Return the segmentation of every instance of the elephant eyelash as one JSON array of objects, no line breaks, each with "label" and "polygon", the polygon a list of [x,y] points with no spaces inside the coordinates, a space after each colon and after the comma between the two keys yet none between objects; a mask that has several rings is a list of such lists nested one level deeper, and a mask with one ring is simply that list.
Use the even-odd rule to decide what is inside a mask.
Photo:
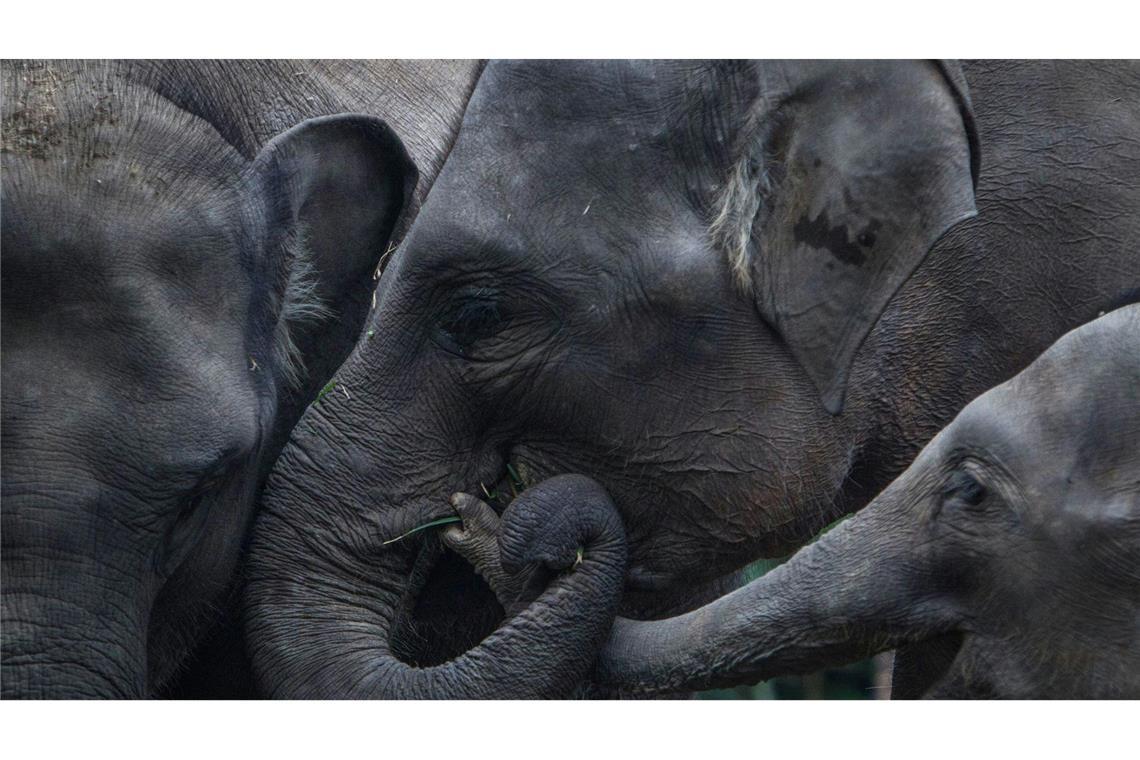
[{"label": "elephant eyelash", "polygon": [[500,303],[493,292],[478,291],[471,297],[465,298],[450,308],[442,312],[437,323],[440,332],[445,341],[462,353],[477,341],[490,337],[501,330],[507,320],[504,316]]},{"label": "elephant eyelash", "polygon": [[225,485],[242,453],[242,449],[238,446],[231,446],[222,452],[210,466],[201,471],[188,495],[187,500],[195,500]]},{"label": "elephant eyelash", "polygon": [[501,321],[502,317],[499,304],[496,300],[476,300],[465,302],[451,315],[447,324],[453,333],[478,333],[489,325]]},{"label": "elephant eyelash", "polygon": [[496,362],[510,359],[546,341],[561,331],[562,323],[553,304],[540,283],[529,280],[509,279],[509,288],[489,284],[484,273],[479,282],[454,283],[448,288],[440,288],[435,295],[437,305],[430,323],[430,340],[447,352],[473,362]]},{"label": "elephant eyelash", "polygon": [[978,507],[989,497],[989,490],[977,477],[963,469],[958,469],[951,474],[943,489],[942,496],[944,501],[953,499],[971,507]]}]

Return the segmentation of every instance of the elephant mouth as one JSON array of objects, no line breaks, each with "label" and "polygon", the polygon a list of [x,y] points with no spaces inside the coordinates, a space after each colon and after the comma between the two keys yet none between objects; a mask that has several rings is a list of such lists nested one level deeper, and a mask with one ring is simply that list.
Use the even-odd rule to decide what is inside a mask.
[{"label": "elephant mouth", "polygon": [[649,594],[660,593],[676,587],[678,579],[675,573],[664,572],[652,569],[639,565],[629,567],[626,579],[626,590],[639,594]]},{"label": "elephant mouth", "polygon": [[[420,503],[399,523],[397,535],[389,539],[389,543],[414,541],[412,567],[404,609],[391,633],[392,653],[403,662],[418,667],[428,667],[441,664],[476,646],[505,620],[505,611],[494,593],[467,560],[443,545],[438,534],[456,514],[446,499],[436,503]],[[538,479],[530,478],[524,481],[519,472],[530,473],[526,467],[504,455],[502,468],[495,477],[480,480],[463,490],[482,500],[501,516],[514,498]]]},{"label": "elephant mouth", "polygon": [[910,678],[904,687],[896,685],[892,692],[892,698],[899,699],[928,698],[932,696],[947,696],[960,699],[960,695],[942,694],[955,680],[955,675],[968,671],[969,650],[975,635],[956,629],[934,635],[909,639],[897,642],[897,648],[921,646],[922,658],[921,678],[914,680]]},{"label": "elephant mouth", "polygon": [[927,689],[927,693],[936,685],[944,682],[955,673],[962,672],[969,658],[968,653],[975,639],[973,634],[958,630],[954,630],[923,642],[931,646],[937,654],[932,657],[927,658],[931,671],[931,685]]},{"label": "elephant mouth", "polygon": [[519,471],[530,473],[526,466],[511,462],[509,458],[500,476],[492,483],[480,483],[478,491],[472,493],[485,501],[500,517],[514,499],[523,491],[538,480],[529,478],[524,481]]},{"label": "elephant mouth", "polygon": [[504,621],[505,612],[492,591],[466,560],[445,547],[436,536],[426,536],[414,553],[413,567],[404,611],[393,626],[390,639],[393,653],[399,660],[416,667],[429,667],[441,664],[476,646]]}]

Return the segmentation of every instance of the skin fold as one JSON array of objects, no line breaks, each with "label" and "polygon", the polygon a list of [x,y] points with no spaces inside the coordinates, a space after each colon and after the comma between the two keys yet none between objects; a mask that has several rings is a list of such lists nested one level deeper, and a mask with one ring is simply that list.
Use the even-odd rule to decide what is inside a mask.
[{"label": "skin fold", "polygon": [[952,643],[952,659],[924,695],[941,698],[1137,698],[1140,694],[1140,306],[1132,304],[1067,334],[1020,374],[974,400],[920,454],[910,468],[867,507],[763,578],[709,605],[670,620],[649,622],[619,619],[599,661],[596,680],[615,687],[652,692],[730,686],[847,662],[910,642],[931,638]]},{"label": "skin fold", "polygon": [[[526,62],[493,62],[483,71],[448,160],[377,290],[376,318],[385,328],[361,343],[336,376],[354,392],[308,409],[269,478],[251,549],[246,598],[246,629],[260,685],[273,696],[440,697],[473,693],[454,687],[425,692],[401,667],[432,666],[462,655],[493,670],[477,677],[508,685],[529,661],[518,650],[479,654],[490,633],[556,657],[578,633],[558,625],[519,633],[481,579],[430,530],[385,543],[434,519],[453,515],[452,493],[479,495],[500,511],[515,470],[525,490],[564,473],[586,473],[604,488],[622,518],[629,553],[620,608],[626,616],[651,620],[698,606],[748,561],[792,552],[841,515],[860,508],[895,478],[970,399],[1020,370],[1063,333],[1122,303],[1140,282],[1140,117],[1135,100],[1118,96],[1140,87],[1140,73],[1133,63],[733,62]],[[575,598],[583,621],[611,597]]]},{"label": "skin fold", "polygon": [[[233,592],[258,490],[288,431],[353,346],[368,313],[378,268],[426,194],[449,148],[480,66],[474,62],[334,63],[187,61],[3,62],[3,395],[2,399],[3,583],[2,685],[4,698],[140,697],[176,693],[188,679],[212,696],[236,696],[248,689]],[[212,685],[196,669],[216,664],[223,681]],[[195,651],[209,648],[211,636],[220,636],[225,657]]]}]

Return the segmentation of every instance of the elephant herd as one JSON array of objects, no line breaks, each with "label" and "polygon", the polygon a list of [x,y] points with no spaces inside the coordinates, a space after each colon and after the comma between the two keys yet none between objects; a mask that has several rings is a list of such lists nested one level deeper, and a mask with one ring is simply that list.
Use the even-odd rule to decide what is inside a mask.
[{"label": "elephant herd", "polygon": [[[333,698],[596,698],[668,696],[810,671],[895,649],[894,697],[1140,698],[1140,63],[1124,61],[5,61],[2,66],[2,601],[0,671],[3,698],[222,697]],[[758,558],[790,555],[788,562],[745,586],[741,569]]]}]

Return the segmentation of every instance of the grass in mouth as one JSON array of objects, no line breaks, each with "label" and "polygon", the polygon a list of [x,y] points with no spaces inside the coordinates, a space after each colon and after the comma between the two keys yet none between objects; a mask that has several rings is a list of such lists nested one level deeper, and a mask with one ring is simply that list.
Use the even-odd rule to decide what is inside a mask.
[{"label": "grass in mouth", "polygon": [[508,480],[512,493],[513,497],[517,497],[520,491],[525,490],[526,486],[524,482],[517,473],[512,465],[509,462],[506,466],[508,474]]},{"label": "grass in mouth", "polygon": [[460,516],[450,516],[431,521],[416,527],[394,538],[382,542],[382,546],[394,543],[423,530],[433,527],[461,522]]},{"label": "grass in mouth", "polygon": [[[450,516],[434,520],[414,528],[394,538],[382,542],[382,545],[392,544],[423,530],[434,527],[461,522],[461,518],[457,516]],[[508,463],[506,467],[508,474],[508,484],[512,492],[512,497],[517,497],[521,491],[526,490],[526,484],[512,465]],[[485,484],[480,483],[480,487],[489,501],[498,501],[498,491],[489,491]],[[317,396],[315,403],[336,387],[336,382],[334,381],[326,385]],[[582,558],[580,549],[577,564],[581,563]]]}]

